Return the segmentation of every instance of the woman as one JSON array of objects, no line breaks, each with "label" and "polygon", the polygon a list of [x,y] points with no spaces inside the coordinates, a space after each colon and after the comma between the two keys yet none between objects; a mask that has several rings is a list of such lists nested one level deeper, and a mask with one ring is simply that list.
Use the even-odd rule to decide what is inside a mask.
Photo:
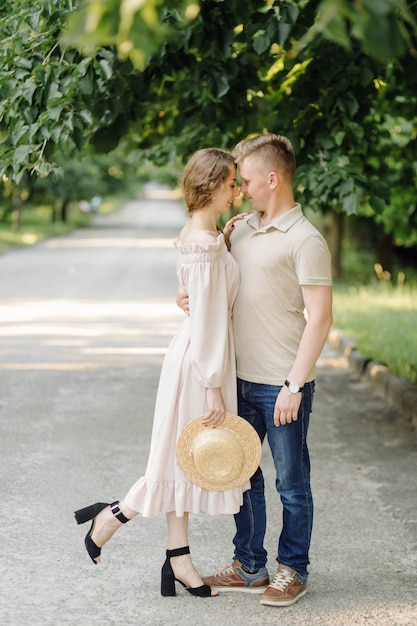
[{"label": "woman", "polygon": [[175,595],[175,581],[179,582],[193,595],[203,597],[218,595],[208,585],[204,585],[192,562],[188,545],[188,514],[203,512],[210,514],[237,513],[243,501],[242,494],[250,484],[226,491],[210,491],[194,485],[180,471],[176,463],[176,443],[185,425],[199,414],[206,428],[220,427],[227,411],[235,414],[237,410],[235,362],[231,317],[232,308],[239,284],[239,273],[237,265],[227,249],[223,233],[217,230],[217,217],[230,209],[234,198],[240,194],[236,181],[236,168],[232,156],[220,149],[202,149],[192,155],[185,168],[183,178],[183,193],[188,210],[189,220],[174,243],[178,251],[177,272],[180,284],[189,292],[190,312],[169,346],[162,368],[156,402],[150,451],[146,473],[131,488],[123,501],[110,504],[98,503],[75,512],[77,523],[93,520],[85,541],[86,548],[94,563],[99,562],[101,549],[119,527],[138,514],[151,518],[162,512],[166,513],[168,529],[168,548],[161,575],[161,593],[165,596]]}]

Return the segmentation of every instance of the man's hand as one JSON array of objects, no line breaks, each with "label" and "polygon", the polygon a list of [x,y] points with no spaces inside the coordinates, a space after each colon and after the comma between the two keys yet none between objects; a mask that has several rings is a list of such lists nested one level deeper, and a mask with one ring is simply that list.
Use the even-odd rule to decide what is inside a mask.
[{"label": "man's hand", "polygon": [[286,386],[283,386],[276,400],[274,412],[274,423],[277,427],[281,425],[288,424],[292,422],[297,421],[299,408],[301,403],[302,396],[302,392],[295,394],[290,392]]},{"label": "man's hand", "polygon": [[185,288],[180,285],[177,290],[176,303],[180,309],[181,308],[184,312],[185,314],[189,315],[189,300],[188,293],[185,289]]}]

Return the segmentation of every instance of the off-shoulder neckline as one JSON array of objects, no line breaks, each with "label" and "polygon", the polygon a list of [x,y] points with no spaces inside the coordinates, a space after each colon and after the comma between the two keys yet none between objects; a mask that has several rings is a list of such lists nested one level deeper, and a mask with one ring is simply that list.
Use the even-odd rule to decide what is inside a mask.
[{"label": "off-shoulder neckline", "polygon": [[182,242],[179,236],[174,240],[174,244],[178,246],[203,246],[201,247],[210,246],[214,246],[219,244],[220,240],[224,239],[224,233],[221,231],[219,231],[218,234],[215,239],[211,242],[192,242],[190,241],[186,242]]}]

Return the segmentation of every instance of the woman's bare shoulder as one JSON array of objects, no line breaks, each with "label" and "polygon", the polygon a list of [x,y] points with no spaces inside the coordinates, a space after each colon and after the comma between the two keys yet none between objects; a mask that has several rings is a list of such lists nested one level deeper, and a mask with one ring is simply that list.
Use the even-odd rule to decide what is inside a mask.
[{"label": "woman's bare shoulder", "polygon": [[200,244],[209,243],[215,243],[217,239],[219,233],[215,233],[211,231],[199,230],[194,230],[188,229],[181,232],[179,236],[181,243],[202,243]]}]

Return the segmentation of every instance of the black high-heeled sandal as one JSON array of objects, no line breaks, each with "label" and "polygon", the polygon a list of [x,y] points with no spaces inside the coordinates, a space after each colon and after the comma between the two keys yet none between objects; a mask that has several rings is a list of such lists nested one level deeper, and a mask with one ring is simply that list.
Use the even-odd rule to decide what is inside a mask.
[{"label": "black high-heeled sandal", "polygon": [[166,551],[166,560],[162,566],[161,575],[161,595],[166,597],[171,596],[176,596],[175,582],[179,582],[188,592],[194,596],[201,597],[216,597],[211,595],[211,586],[204,584],[195,588],[191,588],[182,581],[175,577],[170,560],[173,557],[189,554],[190,552],[189,546],[185,547]]},{"label": "black high-heeled sandal", "polygon": [[123,524],[130,520],[121,511],[118,500],[112,503],[113,504],[99,502],[74,512],[75,518],[78,524],[82,524],[87,521],[92,520],[91,526],[85,538],[85,546],[90,557],[94,564],[97,564],[96,559],[100,557],[101,552],[101,548],[95,544],[91,537],[94,527],[96,517],[105,508],[110,506],[113,515]]}]

